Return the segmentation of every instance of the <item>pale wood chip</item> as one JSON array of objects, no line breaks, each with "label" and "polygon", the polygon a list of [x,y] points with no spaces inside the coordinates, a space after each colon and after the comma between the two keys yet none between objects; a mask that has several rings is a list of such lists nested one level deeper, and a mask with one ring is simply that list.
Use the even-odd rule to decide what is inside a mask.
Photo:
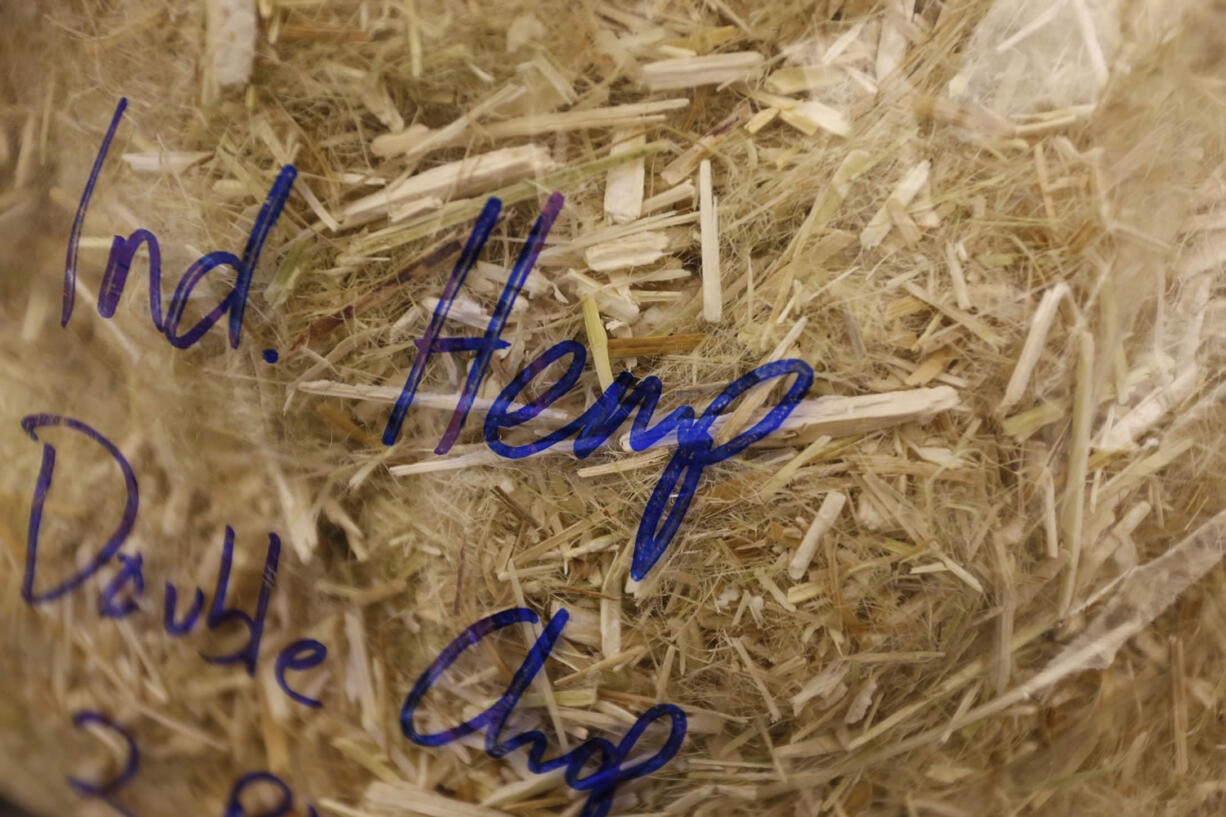
[{"label": "pale wood chip", "polygon": [[796,552],[789,563],[788,574],[795,582],[803,578],[815,554],[821,538],[831,527],[846,503],[847,498],[845,494],[838,491],[833,491],[827,494],[804,536]]},{"label": "pale wood chip", "polygon": [[[604,210],[606,219],[612,223],[623,224],[636,220],[643,215],[645,171],[645,160],[643,156],[638,157],[611,168],[607,173],[604,200]],[[642,134],[627,138],[626,134],[614,134],[615,143],[611,151],[611,155],[619,155],[635,148],[642,148],[646,143],[646,136]]]},{"label": "pale wood chip", "polygon": [[723,303],[718,228],[717,204],[712,191],[711,167],[710,161],[703,159],[699,167],[699,185],[703,297],[703,316],[706,321],[716,323],[721,320]]},{"label": "pale wood chip", "polygon": [[816,100],[808,100],[781,110],[779,115],[783,121],[807,135],[813,135],[820,129],[839,136],[847,136],[850,132],[850,123],[842,113]]},{"label": "pale wood chip", "polygon": [[644,83],[651,91],[693,87],[704,85],[719,84],[745,79],[764,61],[762,55],[756,52],[737,52],[731,53],[664,60],[643,65],[641,70]]}]

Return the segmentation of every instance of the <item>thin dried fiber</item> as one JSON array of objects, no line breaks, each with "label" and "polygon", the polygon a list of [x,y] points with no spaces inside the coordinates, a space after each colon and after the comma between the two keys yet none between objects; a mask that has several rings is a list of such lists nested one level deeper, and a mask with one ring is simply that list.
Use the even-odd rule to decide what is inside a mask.
[{"label": "thin dried fiber", "polygon": [[[589,2],[8,0],[0,4],[0,574],[0,794],[43,815],[114,813],[65,781],[115,774],[123,746],[71,727],[73,711],[103,710],[137,736],[144,761],[119,800],[137,817],[223,813],[236,776],[269,769],[323,813],[353,817],[437,814],[576,815],[583,799],[557,778],[530,775],[521,756],[489,759],[479,744],[422,749],[400,735],[399,707],[415,678],[465,625],[508,606],[572,613],[564,640],[546,667],[553,701],[532,690],[518,716],[572,746],[589,735],[621,735],[634,715],[663,700],[688,712],[691,731],[676,761],[619,789],[614,815],[1205,815],[1222,813],[1226,635],[1223,270],[1226,259],[1226,10],[1209,0],[894,0]],[[727,382],[767,360],[798,356],[817,371],[811,397],[775,435],[708,472],[677,540],[644,583],[626,581],[633,535],[667,454],[625,451],[617,436],[585,462],[559,452],[510,462],[484,450],[480,405],[449,455],[434,455],[468,364],[436,356],[397,445],[380,445],[382,429],[457,254],[487,195],[501,195],[506,213],[453,312],[452,335],[483,327],[534,217],[553,189],[567,198],[479,396],[492,399],[526,363],[560,340],[578,340],[593,358],[578,387],[524,433],[534,435],[589,405],[619,370],[662,378],[666,408],[704,404]],[[96,597],[115,565],[61,601],[32,609],[21,600],[25,536],[40,453],[18,421],[38,411],[77,417],[108,433],[140,476],[141,514],[126,549],[144,554],[145,612],[120,623],[96,616]],[[190,351],[175,351],[150,323],[143,255],[112,320],[93,308],[112,236],[144,227],[159,235],[170,285],[204,251],[238,251],[280,166],[293,163],[300,177],[257,270],[238,350],[218,330]],[[226,630],[171,640],[161,626],[162,583],[212,590],[225,526],[237,531],[233,597],[252,605],[269,530],[286,541],[257,676],[202,661],[239,638]],[[65,438],[44,525],[46,577],[85,563],[123,506],[109,462]],[[432,698],[429,726],[458,722],[501,694],[526,646],[507,630]],[[65,241],[96,150],[120,96],[130,102],[84,223],[77,310],[59,327]],[[306,636],[329,645],[327,665],[303,677],[325,706],[314,712],[285,700],[270,673],[277,649]],[[743,423],[773,395],[748,394],[728,423]]]}]

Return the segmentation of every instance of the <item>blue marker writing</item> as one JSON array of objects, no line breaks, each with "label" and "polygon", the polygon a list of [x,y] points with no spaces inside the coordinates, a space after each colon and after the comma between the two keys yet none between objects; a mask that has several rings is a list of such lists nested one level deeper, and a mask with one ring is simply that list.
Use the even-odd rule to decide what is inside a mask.
[{"label": "blue marker writing", "polygon": [[[160,246],[156,235],[145,229],[138,229],[126,237],[114,236],[99,292],[97,308],[103,318],[110,319],[115,312],[136,255],[142,247],[146,248],[149,271],[149,306],[152,323],[178,349],[191,347],[224,316],[228,315],[228,338],[232,348],[238,348],[241,336],[241,326],[255,269],[265,243],[285,206],[297,173],[292,165],[281,168],[251,229],[242,257],[223,251],[206,253],[189,267],[177,284],[165,317],[162,313],[162,275]],[[60,325],[66,326],[73,312],[78,271],[79,246],[85,218],[99,175],[127,105],[127,99],[120,99],[101,145],[79,202],[67,246]],[[236,271],[236,279],[229,293],[196,324],[183,332],[178,331],[188,302],[199,282],[211,271],[224,265]]]},{"label": "blue marker writing", "polygon": [[[646,776],[666,765],[679,751],[687,729],[686,717],[680,708],[671,704],[661,704],[651,707],[638,718],[618,744],[599,738],[590,738],[572,750],[555,758],[546,759],[547,739],[540,731],[530,730],[508,738],[502,737],[508,718],[552,651],[568,620],[568,613],[561,609],[550,620],[497,702],[480,714],[461,724],[434,734],[422,734],[413,726],[416,710],[433,685],[464,651],[495,631],[520,622],[537,623],[540,619],[531,609],[512,608],[487,617],[471,625],[447,646],[419,678],[406,698],[401,711],[401,728],[407,738],[418,745],[434,747],[441,746],[478,731],[485,731],[485,750],[491,757],[500,758],[521,748],[528,750],[528,768],[536,775],[565,767],[564,780],[572,790],[589,792],[588,798],[579,817],[604,817],[608,814],[617,786],[622,782]],[[649,757],[631,766],[622,766],[650,724],[668,718],[670,730],[665,744]],[[585,777],[579,775],[593,759],[597,768]]]},{"label": "blue marker writing", "polygon": [[[287,784],[278,777],[268,772],[251,772],[241,776],[233,786],[224,817],[283,817],[293,811],[293,794]],[[276,790],[279,797],[277,803],[268,810],[255,815],[248,815],[241,802],[241,796],[249,788],[261,783],[269,785]]]},{"label": "blue marker writing", "polygon": [[90,783],[71,776],[68,779],[70,786],[81,795],[101,799],[108,805],[126,817],[133,817],[132,813],[116,801],[115,796],[118,791],[129,783],[139,768],[140,754],[135,742],[129,733],[109,718],[95,711],[83,710],[74,714],[72,720],[75,727],[82,728],[88,725],[102,726],[116,733],[126,743],[127,751],[124,768],[113,779],[101,784]]},{"label": "blue marker writing", "polygon": [[28,526],[25,570],[22,587],[22,597],[30,606],[54,601],[85,582],[115,556],[131,532],[136,519],[139,505],[139,493],[136,477],[128,461],[110,441],[97,431],[81,421],[57,415],[40,414],[26,416],[21,422],[22,427],[31,438],[38,442],[37,430],[46,427],[64,427],[80,434],[100,446],[113,460],[122,474],[126,496],[123,513],[114,531],[103,546],[84,567],[49,590],[35,592],[35,582],[38,562],[39,540],[46,497],[52,483],[56,465],[56,447],[43,442],[42,464],[35,487]]},{"label": "blue marker writing", "polygon": [[[279,777],[269,772],[257,771],[241,775],[233,784],[223,817],[283,817],[293,811],[294,797],[290,787]],[[73,714],[73,724],[78,728],[93,725],[104,727],[116,733],[126,744],[127,754],[123,770],[109,781],[99,784],[92,783],[70,776],[67,780],[73,789],[83,796],[100,799],[125,817],[136,817],[133,813],[116,801],[115,796],[118,791],[132,781],[140,767],[140,753],[133,737],[122,727],[106,716],[94,711],[84,710]],[[249,814],[242,804],[243,795],[250,789],[261,785],[273,788],[280,798],[267,810]],[[307,817],[318,817],[318,811],[312,806],[307,805]]]},{"label": "blue marker writing", "polygon": [[[500,430],[528,422],[577,383],[586,355],[582,345],[567,340],[549,349],[517,375],[496,398],[487,415],[483,431],[488,448],[507,458],[523,458],[544,450],[574,434],[574,456],[585,459],[619,429],[637,408],[629,436],[630,448],[640,452],[675,432],[679,444],[653,491],[639,525],[630,573],[635,580],[643,579],[673,540],[692,500],[704,469],[738,454],[776,430],[806,394],[814,381],[812,369],[801,360],[791,359],[769,363],[748,372],[724,389],[696,419],[692,407],[681,406],[654,426],[650,425],[661,393],[661,381],[653,375],[638,381],[628,372],[622,372],[602,395],[574,421],[534,442],[509,447],[499,439]],[[738,397],[761,382],[794,375],[785,396],[757,424],[716,448],[709,430],[716,419]],[[532,402],[510,413],[508,408],[535,376],[564,355],[571,355],[571,363],[561,379]],[[667,506],[675,490],[671,509]]]},{"label": "blue marker writing", "polygon": [[[641,452],[675,433],[678,446],[653,490],[638,527],[630,573],[634,580],[643,580],[674,540],[690,506],[705,468],[729,459],[777,430],[808,392],[815,377],[812,368],[802,360],[790,359],[764,364],[739,377],[716,396],[699,416],[691,406],[682,406],[652,425],[663,388],[658,376],[638,379],[624,370],[578,418],[534,441],[511,446],[500,438],[500,431],[525,424],[573,390],[583,374],[587,356],[584,346],[569,339],[552,346],[515,375],[494,401],[485,419],[483,434],[487,446],[498,455],[512,459],[529,457],[573,436],[573,455],[582,460],[599,448],[633,416],[629,437],[631,449]],[[383,434],[384,444],[394,445],[422,378],[427,361],[433,353],[476,351],[456,409],[434,453],[445,454],[457,440],[494,351],[509,345],[499,337],[543,243],[562,205],[562,197],[555,192],[540,215],[509,277],[483,338],[439,338],[443,324],[465,279],[495,225],[502,204],[493,197],[487,203],[435,309],[424,337],[417,342],[417,356]],[[781,399],[753,426],[717,447],[710,432],[716,420],[741,396],[757,385],[790,377],[791,381]],[[516,399],[551,365],[568,358],[566,371],[533,400],[511,411]]]},{"label": "blue marker writing", "polygon": [[425,335],[417,344],[418,351],[412,368],[382,436],[385,445],[394,445],[423,374],[426,362],[434,352],[477,351],[477,357],[471,367],[459,401],[446,430],[434,452],[441,455],[449,451],[457,438],[471,408],[494,351],[510,345],[499,338],[517,297],[563,204],[563,196],[555,191],[549,198],[521,251],[485,333],[481,338],[438,338],[439,334],[462,284],[495,226],[502,204],[496,197],[488,200],[438,302]]},{"label": "blue marker writing", "polygon": [[225,607],[231,568],[235,535],[233,529],[226,526],[221,562],[215,590],[207,620],[208,629],[214,630],[229,622],[239,622],[248,630],[248,639],[245,645],[231,654],[219,656],[205,656],[206,661],[216,664],[240,663],[244,665],[249,676],[254,676],[269,603],[279,563],[280,538],[271,532],[254,616],[236,608]]},{"label": "blue marker writing", "polygon": [[[81,435],[99,446],[116,464],[124,482],[125,508],[113,533],[87,563],[49,589],[38,589],[40,540],[45,504],[55,476],[57,460],[56,447],[43,441],[42,461],[31,504],[21,598],[31,606],[50,603],[75,590],[116,559],[120,566],[99,592],[97,610],[102,617],[121,619],[138,613],[146,587],[142,554],[127,554],[120,551],[135,526],[139,508],[139,494],[136,476],[126,457],[102,434],[82,421],[58,415],[40,414],[24,417],[21,427],[37,442],[39,428],[61,427]],[[224,655],[202,655],[206,661],[216,664],[241,664],[249,675],[255,676],[267,614],[279,565],[281,542],[276,533],[269,533],[261,584],[253,614],[229,605],[227,600],[232,569],[235,531],[227,525],[222,546],[216,585],[205,621],[210,632],[236,622],[247,629],[247,640],[241,647]],[[275,676],[286,696],[305,706],[318,709],[321,703],[294,690],[285,675],[291,671],[302,672],[320,665],[326,659],[327,649],[320,641],[304,638],[281,649],[276,657]],[[174,584],[166,581],[162,620],[168,635],[175,638],[193,631],[205,607],[204,591],[196,587],[191,605],[180,618],[177,609],[178,592]]]}]

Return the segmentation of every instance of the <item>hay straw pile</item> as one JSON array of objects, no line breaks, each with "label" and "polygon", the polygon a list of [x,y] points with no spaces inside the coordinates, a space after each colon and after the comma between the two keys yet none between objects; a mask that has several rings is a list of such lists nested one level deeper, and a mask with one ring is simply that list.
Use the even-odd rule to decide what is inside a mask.
[{"label": "hay straw pile", "polygon": [[[18,2],[0,9],[0,403],[2,420],[0,792],[46,814],[113,814],[70,790],[64,777],[114,774],[123,746],[71,727],[71,712],[98,708],[126,725],[143,749],[141,773],[118,798],[137,817],[222,813],[235,777],[264,768],[285,777],[299,802],[342,817],[577,815],[584,797],[470,742],[423,750],[400,735],[399,706],[416,676],[464,626],[516,604],[573,616],[541,687],[517,710],[558,740],[620,734],[654,702],[677,703],[691,718],[683,753],[656,774],[620,787],[613,815],[1215,815],[1226,804],[1221,703],[1226,666],[1222,424],[1226,238],[1226,8],[1206,0],[885,0],[521,3],[349,0]],[[707,472],[679,537],[644,583],[627,580],[634,533],[668,451],[626,452],[617,437],[584,462],[562,447],[522,461],[499,460],[483,446],[478,409],[452,452],[435,455],[468,359],[436,356],[397,445],[378,440],[459,249],[487,196],[501,197],[505,214],[456,307],[447,334],[479,333],[543,200],[556,189],[567,199],[480,394],[492,398],[523,365],[562,339],[588,346],[590,371],[556,410],[575,416],[619,370],[663,379],[666,409],[704,404],[729,381],[769,359],[801,357],[818,376],[793,425]],[[105,431],[130,458],[141,482],[141,516],[125,550],[144,554],[145,612],[118,623],[95,615],[96,594],[115,566],[64,600],[32,610],[20,600],[27,519],[40,453],[18,424],[30,412],[66,413]],[[217,330],[191,351],[175,351],[150,324],[143,259],[112,321],[93,310],[111,236],[147,226],[161,238],[168,291],[192,260],[212,248],[238,252],[279,167],[293,162],[301,176],[258,269],[238,351]],[[251,609],[270,529],[286,541],[257,678],[200,660],[242,640],[224,629],[170,640],[161,627],[162,583],[212,590],[225,525],[238,532],[233,596]],[[94,553],[122,504],[111,463],[60,435],[63,461],[44,521],[46,579]],[[457,724],[499,696],[526,648],[510,630],[464,661],[431,698],[429,725]],[[58,327],[65,238],[100,140],[120,96],[131,99],[85,223],[76,313]],[[329,662],[302,680],[325,704],[318,712],[287,702],[270,673],[276,649],[305,636],[328,644]]]}]

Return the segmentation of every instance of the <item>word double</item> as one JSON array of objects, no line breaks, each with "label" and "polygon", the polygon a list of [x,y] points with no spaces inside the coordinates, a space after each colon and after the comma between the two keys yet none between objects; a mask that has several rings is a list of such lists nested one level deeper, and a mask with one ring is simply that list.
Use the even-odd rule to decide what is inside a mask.
[{"label": "word double", "polygon": [[[20,425],[38,443],[38,430],[58,426],[78,434],[101,448],[121,471],[125,506],[117,524],[102,547],[81,567],[49,589],[37,590],[40,540],[44,508],[57,468],[57,447],[43,440],[41,465],[35,486],[28,525],[26,554],[21,592],[24,601],[32,606],[53,602],[82,585],[115,559],[120,565],[98,595],[97,610],[101,617],[121,619],[139,612],[146,585],[142,553],[127,554],[121,550],[136,525],[140,503],[138,481],[129,461],[110,440],[89,425],[75,419],[51,414],[25,416]],[[281,548],[280,537],[270,532],[262,574],[262,580],[254,613],[227,606],[235,537],[234,529],[226,527],[216,584],[205,621],[210,632],[230,623],[239,623],[247,632],[246,644],[229,654],[202,656],[206,662],[222,665],[241,664],[249,676],[255,676],[268,608],[277,575]],[[327,657],[327,648],[315,639],[298,639],[280,650],[275,660],[275,677],[283,692],[295,702],[317,709],[321,703],[291,688],[286,676],[289,671],[304,671],[321,665]],[[164,591],[163,626],[169,637],[178,638],[194,631],[206,603],[203,589],[195,588],[191,605],[180,617],[177,612],[178,588],[167,580]]]}]

